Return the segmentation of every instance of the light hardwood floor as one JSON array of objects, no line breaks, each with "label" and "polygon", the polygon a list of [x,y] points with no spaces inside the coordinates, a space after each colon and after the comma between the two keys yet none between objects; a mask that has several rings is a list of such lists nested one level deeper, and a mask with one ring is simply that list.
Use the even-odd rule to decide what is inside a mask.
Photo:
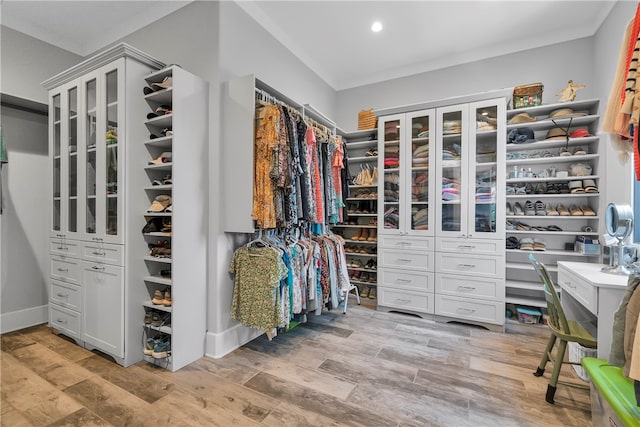
[{"label": "light hardwood floor", "polygon": [[[498,333],[467,326],[437,323],[401,314],[379,312],[353,304],[345,315],[340,312],[326,312],[321,316],[310,316],[309,322],[269,342],[264,335],[221,359],[204,358],[174,373],[143,363],[124,369],[103,356],[87,351],[59,336],[43,325],[3,335],[1,358],[1,426],[14,426],[372,426],[588,426],[591,422],[588,391],[559,385],[555,405],[545,403],[544,398],[550,367],[542,379],[533,376],[548,336],[545,329],[525,329],[521,332]],[[563,377],[580,383],[570,366],[565,367]]]}]

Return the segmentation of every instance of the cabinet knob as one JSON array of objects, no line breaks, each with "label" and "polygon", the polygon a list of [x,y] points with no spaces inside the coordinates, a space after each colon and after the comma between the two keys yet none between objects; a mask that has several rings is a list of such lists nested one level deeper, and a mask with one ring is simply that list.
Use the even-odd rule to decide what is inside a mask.
[{"label": "cabinet knob", "polygon": [[92,254],[98,256],[105,256],[106,254],[106,252],[93,251]]},{"label": "cabinet knob", "polygon": [[65,324],[65,326],[67,322],[66,321],[66,320],[59,318],[57,320],[56,318],[56,323]]}]

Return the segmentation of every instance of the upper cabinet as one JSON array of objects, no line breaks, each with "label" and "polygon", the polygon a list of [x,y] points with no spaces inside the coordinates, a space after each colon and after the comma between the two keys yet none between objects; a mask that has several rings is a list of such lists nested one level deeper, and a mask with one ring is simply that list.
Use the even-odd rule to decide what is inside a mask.
[{"label": "upper cabinet", "polygon": [[435,224],[436,236],[444,237],[486,238],[504,239],[504,216],[503,201],[505,173],[504,159],[505,143],[505,101],[501,98],[490,100],[443,107],[436,110],[435,159],[435,203],[436,215]]},{"label": "upper cabinet", "polygon": [[434,184],[430,170],[430,159],[434,159],[434,144],[430,144],[430,134],[435,128],[435,109],[387,116],[379,118],[379,164],[379,203],[381,207],[378,211],[379,233],[390,235],[402,235],[433,236],[434,207],[430,205],[430,195],[433,194]]}]

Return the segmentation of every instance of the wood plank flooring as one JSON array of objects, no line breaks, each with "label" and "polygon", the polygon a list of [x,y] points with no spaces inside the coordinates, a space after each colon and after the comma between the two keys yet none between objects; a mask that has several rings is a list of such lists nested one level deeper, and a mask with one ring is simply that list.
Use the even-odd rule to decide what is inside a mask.
[{"label": "wood plank flooring", "polygon": [[[309,322],[269,342],[264,335],[221,359],[204,358],[174,373],[143,362],[125,369],[100,354],[86,351],[43,325],[2,335],[0,422],[2,426],[414,426],[583,426],[592,424],[588,391],[559,385],[554,406],[544,402],[549,373],[542,378],[532,376],[548,338],[547,329],[518,328],[515,332],[499,333],[464,325],[437,323],[402,314],[379,312],[353,304],[345,316],[340,312],[326,312],[321,316],[310,316]],[[563,371],[563,379],[581,382],[569,365]]]}]

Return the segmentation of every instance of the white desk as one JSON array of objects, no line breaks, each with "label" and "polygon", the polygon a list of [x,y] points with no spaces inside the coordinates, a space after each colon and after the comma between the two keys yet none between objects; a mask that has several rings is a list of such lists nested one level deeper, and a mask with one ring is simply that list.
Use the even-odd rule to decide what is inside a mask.
[{"label": "white desk", "polygon": [[597,337],[598,345],[598,358],[608,359],[610,352],[613,323],[613,319],[627,286],[628,276],[621,276],[603,273],[599,270],[605,265],[597,264],[558,261],[558,284],[562,289],[561,302],[567,318],[575,320],[588,330],[593,336]]}]

